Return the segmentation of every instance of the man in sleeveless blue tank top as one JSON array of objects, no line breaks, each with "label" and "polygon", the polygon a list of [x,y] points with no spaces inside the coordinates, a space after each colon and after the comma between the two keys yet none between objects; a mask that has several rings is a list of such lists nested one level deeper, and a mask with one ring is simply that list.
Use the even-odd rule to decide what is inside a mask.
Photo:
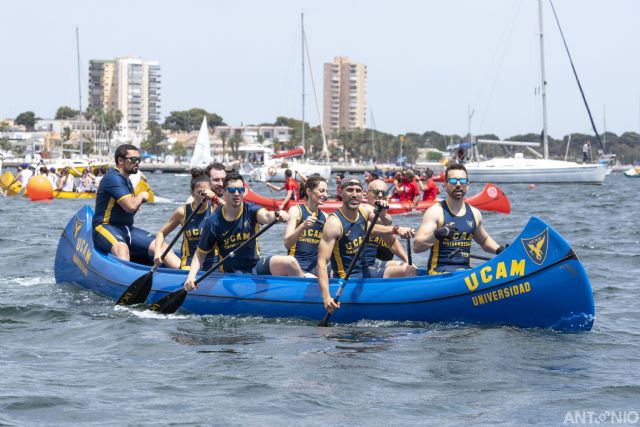
[{"label": "man in sleeveless blue tank top", "polygon": [[141,158],[136,146],[125,144],[118,147],[115,154],[116,167],[108,171],[102,179],[96,194],[95,214],[92,221],[93,229],[93,238],[95,247],[105,252],[112,253],[117,257],[128,261],[132,258],[142,261],[149,262],[153,261],[154,246],[154,238],[151,233],[133,226],[135,212],[150,198],[146,190],[135,196],[133,185],[129,179],[130,175],[138,171]]},{"label": "man in sleeveless blue tank top", "polygon": [[475,240],[485,251],[498,254],[503,250],[490,236],[483,226],[482,216],[479,210],[464,202],[469,182],[466,168],[461,164],[452,164],[445,170],[445,188],[447,195],[445,200],[435,204],[425,212],[414,242],[414,251],[418,253],[431,249],[428,268],[429,274],[446,273],[470,268],[471,241]]},{"label": "man in sleeveless blue tank top", "polygon": [[[354,176],[348,176],[343,180],[340,194],[342,199],[342,206],[327,218],[319,246],[317,269],[317,275],[323,301],[326,310],[331,313],[341,305],[334,302],[329,290],[327,264],[330,260],[335,277],[346,278],[346,273],[360,246],[366,243],[364,239],[368,225],[375,215],[374,207],[366,204],[361,206],[364,189],[361,180]],[[371,234],[372,238],[383,238],[390,247],[396,234],[400,234],[403,238],[413,236],[413,230],[403,227],[396,227],[379,223],[374,226]],[[370,278],[376,266],[368,264],[372,261],[362,253],[353,270],[350,277],[357,278]],[[388,206],[388,202],[384,200],[377,201],[383,209],[383,216]]]},{"label": "man in sleeveless blue tank top", "polygon": [[255,204],[244,202],[244,195],[245,189],[243,177],[235,171],[227,175],[224,180],[224,206],[217,210],[206,219],[196,252],[191,262],[189,274],[184,284],[185,290],[189,291],[196,288],[195,278],[207,254],[216,247],[221,259],[234,252],[234,256],[229,257],[219,269],[223,272],[268,275],[290,276],[305,277],[294,257],[276,255],[264,257],[260,255],[259,243],[255,239],[237,252],[236,248],[254,236],[259,230],[261,225],[268,224],[276,220],[284,223],[290,218],[286,211],[272,212]]}]

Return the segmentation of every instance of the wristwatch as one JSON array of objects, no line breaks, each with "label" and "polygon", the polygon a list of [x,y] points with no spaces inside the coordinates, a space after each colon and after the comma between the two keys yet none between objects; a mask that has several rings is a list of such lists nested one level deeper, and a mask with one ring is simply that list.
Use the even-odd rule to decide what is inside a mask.
[{"label": "wristwatch", "polygon": [[395,235],[398,235],[398,231],[400,227],[400,226],[396,224],[397,225],[394,225],[392,229],[392,233]]}]

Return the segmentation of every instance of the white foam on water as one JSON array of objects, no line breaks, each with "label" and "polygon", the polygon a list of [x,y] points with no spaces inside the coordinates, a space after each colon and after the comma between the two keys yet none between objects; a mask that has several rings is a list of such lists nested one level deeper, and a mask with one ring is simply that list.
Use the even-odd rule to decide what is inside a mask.
[{"label": "white foam on water", "polygon": [[156,204],[160,203],[161,204],[175,203],[174,202],[172,199],[160,196],[154,195],[154,203]]},{"label": "white foam on water", "polygon": [[15,277],[13,278],[9,278],[6,283],[19,285],[20,286],[28,287],[40,285],[44,283],[52,283],[56,280],[52,277]]},{"label": "white foam on water", "polygon": [[139,318],[146,319],[176,320],[192,319],[193,315],[173,314],[168,314],[168,315],[146,309],[144,310],[136,309],[135,307],[131,307],[122,305],[114,305],[114,311],[125,311]]}]

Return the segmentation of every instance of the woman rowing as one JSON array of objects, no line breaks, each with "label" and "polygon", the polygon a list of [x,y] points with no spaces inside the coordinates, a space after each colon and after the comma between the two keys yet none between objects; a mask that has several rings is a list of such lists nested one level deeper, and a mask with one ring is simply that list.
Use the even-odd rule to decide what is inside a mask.
[{"label": "woman rowing", "polygon": [[285,248],[289,251],[289,255],[294,257],[298,262],[302,270],[309,275],[316,275],[318,247],[327,215],[319,209],[324,204],[328,197],[328,185],[324,178],[317,176],[311,176],[306,180],[300,196],[304,203],[291,207],[288,212],[289,218],[285,232],[284,243]]},{"label": "woman rowing", "polygon": [[[191,172],[192,177],[190,187],[193,201],[175,209],[168,221],[161,227],[156,236],[154,263],[158,265],[163,264],[168,267],[188,270],[199,241],[204,221],[215,209],[217,196],[212,192],[209,177],[206,172],[198,168],[193,168]],[[197,207],[200,207],[184,229],[183,242],[179,259],[171,251],[163,261],[161,257],[165,237],[180,225],[183,225]],[[215,254],[212,250],[205,259],[203,268],[208,269],[215,261]],[[206,201],[200,206],[202,200]],[[212,205],[211,199],[215,200]]]}]

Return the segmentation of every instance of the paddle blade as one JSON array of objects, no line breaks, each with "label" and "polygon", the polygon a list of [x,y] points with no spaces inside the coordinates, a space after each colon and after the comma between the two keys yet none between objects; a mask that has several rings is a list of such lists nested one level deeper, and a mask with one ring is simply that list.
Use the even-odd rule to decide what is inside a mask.
[{"label": "paddle blade", "polygon": [[145,302],[152,288],[153,271],[150,271],[133,282],[122,295],[117,302],[117,305],[131,305],[143,303]]},{"label": "paddle blade", "polygon": [[318,326],[323,327],[327,327],[329,323],[330,317],[331,319],[331,314],[328,312],[327,312],[324,317],[318,325]]},{"label": "paddle blade", "polygon": [[159,312],[163,314],[172,314],[180,308],[187,296],[187,291],[183,289],[178,290],[180,291],[173,292],[160,299],[150,306],[150,310]]}]

